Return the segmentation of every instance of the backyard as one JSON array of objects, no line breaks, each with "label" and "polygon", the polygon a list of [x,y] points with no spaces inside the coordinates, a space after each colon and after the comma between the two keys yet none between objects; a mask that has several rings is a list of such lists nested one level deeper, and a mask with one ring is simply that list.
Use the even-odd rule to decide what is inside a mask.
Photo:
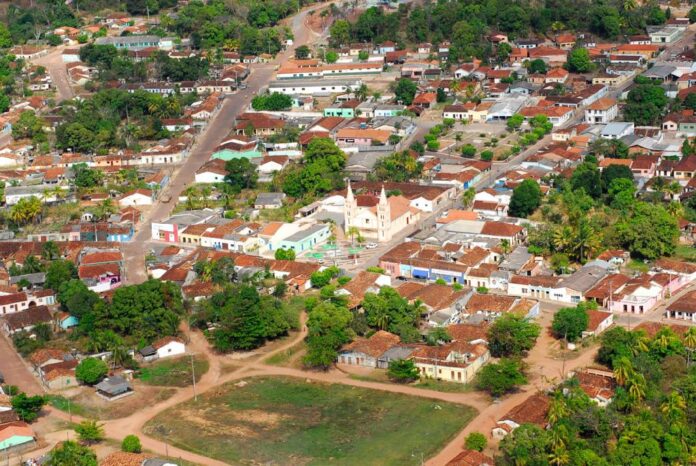
[{"label": "backyard", "polygon": [[[192,384],[192,368],[191,359],[187,356],[178,358],[162,360],[141,368],[138,376],[139,380],[148,385],[178,387],[184,387]],[[196,382],[209,370],[209,363],[207,359],[199,357],[193,359],[193,367],[195,374]]]},{"label": "backyard", "polygon": [[474,417],[476,410],[466,406],[348,386],[306,382],[298,379],[278,377],[250,378],[240,383],[230,383],[200,397],[198,402],[188,402],[165,411],[150,421],[145,427],[146,433],[167,441],[178,447],[234,464],[242,464],[274,462],[281,464],[352,464],[393,465],[418,464],[436,452]]}]

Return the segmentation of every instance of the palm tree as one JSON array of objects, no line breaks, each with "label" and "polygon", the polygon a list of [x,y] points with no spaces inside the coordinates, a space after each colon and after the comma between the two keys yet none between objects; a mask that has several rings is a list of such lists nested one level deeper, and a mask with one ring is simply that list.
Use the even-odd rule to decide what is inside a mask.
[{"label": "palm tree", "polygon": [[356,98],[361,101],[364,101],[367,97],[369,91],[367,85],[363,83],[360,86],[355,92]]},{"label": "palm tree", "polygon": [[560,21],[555,21],[551,24],[551,28],[554,33],[557,33],[565,29],[565,24]]},{"label": "palm tree", "polygon": [[637,6],[637,4],[636,0],[624,0],[623,3],[623,7],[624,11],[630,11],[634,10]]},{"label": "palm tree", "polygon": [[649,348],[648,347],[649,342],[650,344],[650,339],[644,333],[635,339],[631,346],[631,351],[634,356],[642,352],[647,352]]},{"label": "palm tree", "polygon": [[565,417],[570,413],[563,399],[556,396],[551,402],[547,416],[547,420],[550,425],[554,425],[561,419]]},{"label": "palm tree", "polygon": [[96,208],[94,212],[95,216],[100,220],[103,220],[107,218],[111,215],[117,212],[117,209],[113,202],[111,198],[107,198],[99,204]]},{"label": "palm tree", "polygon": [[355,237],[360,235],[360,230],[355,226],[350,226],[347,231],[346,233],[351,237],[351,241],[354,247],[354,241]]},{"label": "palm tree", "polygon": [[502,241],[501,239],[500,247],[504,255],[508,254],[511,250],[511,246],[509,240],[505,239],[503,239]]},{"label": "palm tree", "polygon": [[384,312],[382,313],[376,317],[375,322],[377,326],[380,330],[386,330],[388,327],[390,321],[390,317],[388,313]]},{"label": "palm tree", "polygon": [[195,208],[195,206],[199,203],[200,199],[200,193],[198,189],[194,186],[190,186],[185,189],[184,194],[187,198],[186,203],[187,209],[191,210]]},{"label": "palm tree", "polygon": [[678,392],[672,391],[665,402],[661,405],[660,410],[669,420],[673,424],[683,419],[686,408],[686,403],[683,397]]},{"label": "palm tree", "polygon": [[562,252],[567,251],[571,247],[572,243],[573,231],[570,226],[561,226],[553,232],[553,239],[552,237],[553,244],[557,251]]},{"label": "palm tree", "polygon": [[631,361],[626,357],[619,357],[614,363],[614,376],[618,384],[624,387],[628,381],[634,373],[633,367]]},{"label": "palm tree", "polygon": [[629,396],[635,401],[641,401],[645,396],[645,391],[646,383],[645,379],[643,375],[639,373],[633,373],[632,377],[628,380],[627,384]]},{"label": "palm tree", "polygon": [[672,198],[677,195],[681,194],[682,190],[683,192],[683,187],[676,181],[674,181],[669,184],[666,188],[666,192],[670,194]]},{"label": "palm tree", "polygon": [[210,197],[212,194],[212,188],[208,185],[204,185],[201,189],[200,191],[203,202],[204,207],[208,208],[210,205]]},{"label": "palm tree", "polygon": [[570,464],[570,456],[566,447],[564,446],[559,446],[554,448],[551,454],[549,454],[549,464],[557,466],[564,466]]},{"label": "palm tree", "polygon": [[112,351],[111,358],[114,370],[117,367],[122,367],[129,360],[130,356],[127,351],[125,347],[121,346],[117,346],[110,351]]},{"label": "palm tree", "polygon": [[684,336],[684,345],[687,352],[687,369],[690,365],[691,361],[691,356],[694,351],[696,351],[696,327],[690,327]]},{"label": "palm tree", "polygon": [[28,255],[24,260],[22,269],[23,273],[37,273],[42,271],[44,267],[42,263],[38,260],[36,256],[32,255]]},{"label": "palm tree", "polygon": [[580,263],[584,263],[588,258],[592,257],[597,250],[601,247],[600,240],[594,229],[586,219],[581,219],[575,231],[575,233],[572,239],[573,248],[572,249]]},{"label": "palm tree", "polygon": [[676,201],[672,201],[667,205],[666,209],[669,214],[678,219],[682,218],[684,215],[684,208],[682,204],[680,202]]},{"label": "palm tree", "polygon": [[475,197],[476,193],[475,189],[474,188],[470,188],[463,192],[461,199],[464,208],[469,208],[471,205]]}]

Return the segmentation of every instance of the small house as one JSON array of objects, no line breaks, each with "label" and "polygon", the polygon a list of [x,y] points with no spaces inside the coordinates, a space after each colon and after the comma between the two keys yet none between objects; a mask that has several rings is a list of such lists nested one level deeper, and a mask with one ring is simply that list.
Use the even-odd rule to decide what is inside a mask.
[{"label": "small house", "polygon": [[15,421],[0,425],[0,451],[35,442],[35,435],[31,427],[23,421]]},{"label": "small house", "polygon": [[133,394],[134,392],[132,386],[126,379],[121,376],[113,376],[105,379],[95,386],[97,395],[102,398],[108,401],[116,400]]},{"label": "small house", "polygon": [[179,338],[169,336],[158,340],[140,350],[140,354],[143,358],[143,360],[148,361],[185,354],[186,350],[185,343]]},{"label": "small house", "polygon": [[339,356],[339,361],[344,364],[364,366],[375,368],[378,364],[378,360],[386,351],[400,343],[400,336],[384,331],[380,330],[367,339],[360,339],[353,342],[344,347]]},{"label": "small house", "polygon": [[285,193],[260,193],[255,200],[254,209],[277,209],[283,207],[283,202],[286,196]]}]

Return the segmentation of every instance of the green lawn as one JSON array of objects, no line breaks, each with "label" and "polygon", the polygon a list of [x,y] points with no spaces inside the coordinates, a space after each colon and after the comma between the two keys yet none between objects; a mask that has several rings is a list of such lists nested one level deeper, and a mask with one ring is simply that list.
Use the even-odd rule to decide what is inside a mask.
[{"label": "green lawn", "polygon": [[262,463],[324,465],[415,465],[434,454],[472,419],[476,412],[473,408],[444,402],[336,384],[307,383],[299,379],[277,377],[247,378],[245,387],[230,383],[200,397],[197,403],[188,402],[169,409],[152,419],[145,427],[146,434],[161,438],[164,433],[169,442],[175,446],[233,464],[257,464]]},{"label": "green lawn", "polygon": [[[192,369],[190,357],[187,356],[174,359],[165,359],[143,367],[141,369],[138,378],[145,384],[157,386],[180,387],[188,386],[192,384]],[[194,360],[195,376],[197,383],[209,368],[209,363],[207,359],[195,357]]]},{"label": "green lawn", "polygon": [[59,410],[81,417],[89,418],[93,417],[93,412],[80,404],[76,403],[61,395],[55,395],[49,394],[47,396],[48,404]]}]

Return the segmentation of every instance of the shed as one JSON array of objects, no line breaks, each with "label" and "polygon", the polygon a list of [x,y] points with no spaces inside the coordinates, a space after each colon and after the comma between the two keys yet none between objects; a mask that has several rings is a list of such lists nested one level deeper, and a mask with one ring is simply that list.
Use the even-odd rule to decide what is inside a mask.
[{"label": "shed", "polygon": [[97,395],[108,401],[119,399],[134,393],[132,387],[128,381],[120,376],[114,376],[107,378],[95,386]]}]

